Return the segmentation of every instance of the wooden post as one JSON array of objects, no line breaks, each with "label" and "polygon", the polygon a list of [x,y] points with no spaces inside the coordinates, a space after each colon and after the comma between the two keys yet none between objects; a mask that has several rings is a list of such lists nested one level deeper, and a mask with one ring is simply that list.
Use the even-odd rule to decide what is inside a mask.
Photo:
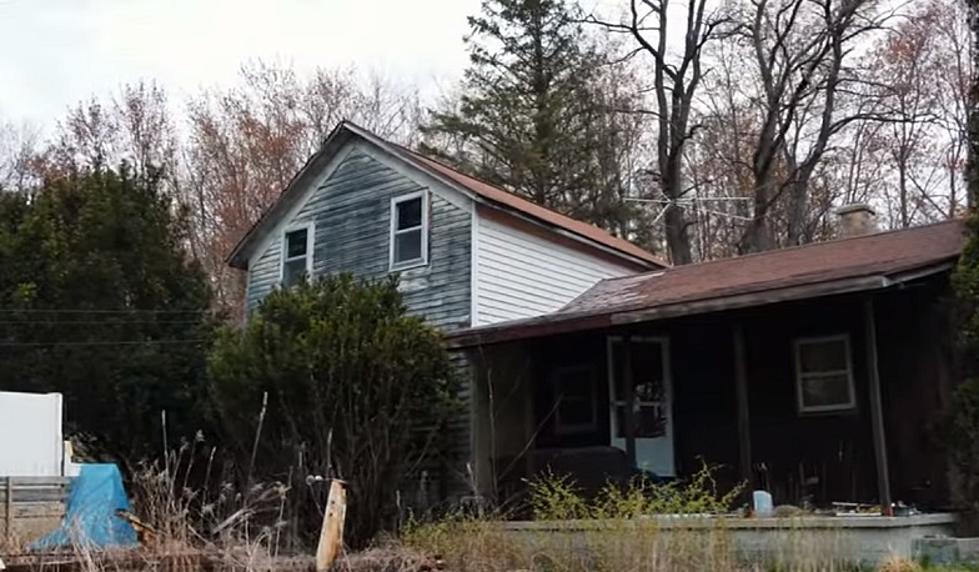
[{"label": "wooden post", "polygon": [[13,502],[12,498],[13,492],[13,477],[6,477],[6,484],[5,515],[6,518],[5,525],[6,542],[9,548],[12,539],[13,512],[12,508]]},{"label": "wooden post", "polygon": [[739,449],[739,461],[741,476],[749,488],[753,488],[753,479],[750,428],[748,387],[744,328],[739,324],[734,327],[733,337],[737,412],[737,425]]},{"label": "wooden post", "polygon": [[637,461],[635,435],[635,392],[632,365],[632,349],[631,338],[628,334],[623,336],[622,343],[623,384],[625,403],[624,421],[625,425],[626,452],[628,461],[631,467],[637,467]]},{"label": "wooden post", "polygon": [[878,365],[875,316],[873,299],[868,295],[864,300],[864,312],[866,355],[873,442],[878,484],[878,493],[882,514],[886,516],[893,516],[889,478],[889,472],[884,425],[882,401]]},{"label": "wooden post", "polygon": [[346,490],[344,481],[333,479],[330,484],[328,498],[316,554],[316,572],[327,572],[343,549],[343,532],[346,509]]}]

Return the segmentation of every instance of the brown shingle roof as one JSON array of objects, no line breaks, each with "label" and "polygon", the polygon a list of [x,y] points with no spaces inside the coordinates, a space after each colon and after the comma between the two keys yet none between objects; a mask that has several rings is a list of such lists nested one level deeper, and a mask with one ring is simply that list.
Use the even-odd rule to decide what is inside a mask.
[{"label": "brown shingle roof", "polygon": [[666,262],[645,250],[628,241],[614,236],[598,227],[572,218],[536,204],[530,201],[458,171],[442,163],[405,148],[400,148],[408,159],[448,178],[470,191],[492,202],[521,212],[548,225],[558,227],[622,253],[629,255],[654,265],[662,267],[669,266]]},{"label": "brown shingle roof", "polygon": [[248,259],[260,240],[300,197],[300,191],[311,182],[334,154],[351,138],[358,137],[369,142],[417,168],[473,194],[491,207],[519,214],[554,231],[570,233],[593,248],[600,248],[633,264],[637,270],[669,266],[663,260],[626,240],[618,238],[595,226],[573,219],[464,174],[446,165],[379,137],[371,132],[348,121],[342,121],[330,134],[319,151],[313,155],[293,178],[277,200],[237,243],[226,259],[232,267],[246,268]]},{"label": "brown shingle roof", "polygon": [[[567,330],[606,326],[653,317],[657,311],[699,303],[703,311],[726,309],[724,302],[739,297],[743,306],[768,303],[789,299],[774,293],[793,291],[794,300],[844,291],[837,287],[848,281],[849,291],[885,287],[889,279],[950,263],[956,259],[964,242],[963,221],[955,220],[920,227],[832,241],[684,266],[602,281],[558,311],[548,315],[460,332],[459,337],[477,343],[558,332],[565,323]],[[754,294],[754,303],[745,298]]]}]

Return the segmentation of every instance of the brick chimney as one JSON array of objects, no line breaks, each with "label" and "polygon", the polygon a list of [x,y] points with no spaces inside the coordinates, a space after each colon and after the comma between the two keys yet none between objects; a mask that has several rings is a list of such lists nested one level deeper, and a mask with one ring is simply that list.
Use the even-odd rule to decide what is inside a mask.
[{"label": "brick chimney", "polygon": [[839,229],[839,237],[846,238],[875,233],[878,229],[876,219],[876,213],[869,205],[862,203],[854,203],[836,209],[835,213],[838,217]]}]

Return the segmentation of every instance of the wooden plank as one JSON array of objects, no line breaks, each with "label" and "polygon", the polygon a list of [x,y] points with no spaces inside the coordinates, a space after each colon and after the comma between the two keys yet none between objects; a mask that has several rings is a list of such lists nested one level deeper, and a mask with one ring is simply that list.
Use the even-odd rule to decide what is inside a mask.
[{"label": "wooden plank", "polygon": [[753,479],[749,411],[749,402],[745,339],[743,327],[738,323],[734,328],[733,337],[735,365],[736,396],[737,406],[737,422],[739,449],[739,465],[742,479],[746,482],[749,489],[753,487]]},{"label": "wooden plank", "polygon": [[6,529],[5,540],[8,545],[12,540],[12,533],[13,513],[12,509],[13,503],[13,479],[9,477],[6,481],[5,516]]},{"label": "wooden plank", "polygon": [[316,554],[316,572],[325,572],[329,570],[342,550],[343,546],[343,532],[346,509],[346,490],[343,481],[335,479],[331,481],[327,504]]},{"label": "wooden plank", "polygon": [[0,482],[5,486],[8,481],[14,480],[16,488],[35,486],[66,486],[71,483],[72,478],[59,476],[33,477],[0,477]]},{"label": "wooden plank", "polygon": [[637,467],[637,461],[635,431],[635,394],[632,363],[632,345],[630,335],[626,334],[622,339],[623,384],[625,407],[624,418],[625,428],[624,433],[626,444],[626,452],[628,461],[631,467]]},{"label": "wooden plank", "polygon": [[867,363],[868,380],[873,442],[878,484],[878,493],[882,514],[886,516],[893,516],[889,476],[889,471],[880,384],[874,305],[872,297],[866,296],[864,302],[865,340],[867,355],[866,359]]}]

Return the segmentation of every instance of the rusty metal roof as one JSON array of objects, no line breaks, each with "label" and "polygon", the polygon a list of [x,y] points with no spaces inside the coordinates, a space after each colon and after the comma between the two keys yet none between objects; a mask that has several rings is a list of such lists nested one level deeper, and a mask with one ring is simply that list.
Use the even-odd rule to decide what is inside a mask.
[{"label": "rusty metal roof", "polygon": [[898,281],[949,268],[961,251],[964,240],[963,221],[954,220],[904,230],[890,231],[666,269],[602,281],[556,312],[538,317],[460,331],[452,336],[454,345],[472,345],[670,317],[848,292],[884,288]]}]

